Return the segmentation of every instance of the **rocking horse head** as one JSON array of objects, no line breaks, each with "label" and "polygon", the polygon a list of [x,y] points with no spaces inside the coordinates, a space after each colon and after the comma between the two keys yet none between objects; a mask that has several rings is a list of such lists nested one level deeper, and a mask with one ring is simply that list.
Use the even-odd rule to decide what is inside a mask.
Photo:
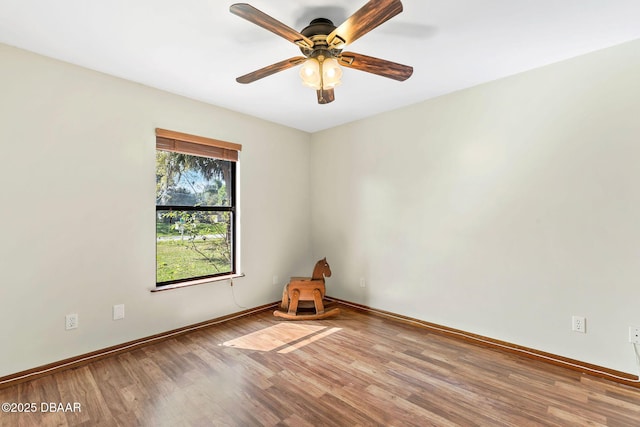
[{"label": "rocking horse head", "polygon": [[320,280],[326,277],[331,277],[331,270],[329,265],[325,257],[317,262],[314,268],[312,276],[312,280]]}]

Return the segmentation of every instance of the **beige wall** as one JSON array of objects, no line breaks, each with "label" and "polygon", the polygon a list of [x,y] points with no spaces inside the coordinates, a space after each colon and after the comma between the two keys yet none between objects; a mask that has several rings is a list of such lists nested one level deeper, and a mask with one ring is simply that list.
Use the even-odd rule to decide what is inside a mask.
[{"label": "beige wall", "polygon": [[[272,277],[307,274],[313,265],[310,241],[308,134],[8,47],[0,44],[0,142],[2,149],[0,173],[2,208],[0,212],[0,337],[0,376],[241,310],[279,300],[282,284],[272,285]],[[156,126],[242,144],[240,181],[242,234],[241,245],[242,272],[247,276],[234,280],[235,303],[228,281],[153,294],[148,291],[155,286],[154,166]],[[64,319],[66,313],[79,313],[79,329],[65,332]],[[112,304],[126,305],[126,319],[111,321]]]},{"label": "beige wall", "polygon": [[[312,138],[312,234],[314,257],[327,256],[333,271],[331,295],[375,307],[619,370],[638,374],[633,351],[627,337],[629,324],[640,326],[640,77],[640,41],[635,41],[315,134]],[[587,316],[587,334],[571,332],[571,315]],[[359,278],[366,278],[366,288],[359,287]]]},{"label": "beige wall", "polygon": [[[640,274],[640,171],[638,167],[640,124],[640,42],[633,42],[311,135],[1,45],[0,49],[0,138],[2,146],[1,189],[0,310],[0,376],[240,310],[226,282],[152,294],[154,282],[154,127],[160,127],[241,143],[242,270],[247,276],[233,282],[238,305],[251,307],[277,300],[282,284],[272,285],[272,276],[306,275],[314,259],[327,255],[333,271],[330,295],[631,373],[638,373],[626,327],[640,324],[638,281]],[[571,315],[587,316],[587,335],[570,332]],[[64,314],[79,312],[80,329],[64,332]],[[126,319],[111,321],[111,306],[126,303]]]}]

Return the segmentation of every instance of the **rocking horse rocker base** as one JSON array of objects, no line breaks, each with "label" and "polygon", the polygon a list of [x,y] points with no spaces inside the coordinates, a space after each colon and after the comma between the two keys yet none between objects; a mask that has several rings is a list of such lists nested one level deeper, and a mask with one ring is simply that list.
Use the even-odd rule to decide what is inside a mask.
[{"label": "rocking horse rocker base", "polygon": [[[308,320],[323,319],[337,314],[341,311],[337,307],[326,310],[323,301],[325,290],[324,276],[330,277],[331,273],[329,266],[325,258],[317,262],[312,278],[306,277],[292,277],[290,281],[285,287],[283,291],[282,303],[279,310],[274,311],[274,316],[290,320]],[[309,308],[315,311],[303,311]]]},{"label": "rocking horse rocker base", "polygon": [[321,314],[295,314],[291,315],[287,312],[285,312],[278,310],[274,310],[274,316],[283,318],[289,320],[318,320],[327,318],[334,315],[339,314],[339,308],[335,308],[325,312]]}]

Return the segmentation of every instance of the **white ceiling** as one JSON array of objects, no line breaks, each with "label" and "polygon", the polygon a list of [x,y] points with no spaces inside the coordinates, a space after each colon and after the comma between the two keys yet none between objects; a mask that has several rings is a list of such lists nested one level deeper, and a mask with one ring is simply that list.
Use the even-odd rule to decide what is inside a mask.
[{"label": "white ceiling", "polygon": [[[403,0],[404,12],[354,42],[348,50],[413,66],[414,74],[408,81],[399,82],[351,69],[344,70],[343,84],[337,88],[335,103],[317,105],[315,91],[301,86],[296,67],[247,85],[236,84],[235,77],[301,53],[295,45],[230,13],[228,8],[234,1],[196,0],[0,0],[0,42],[288,126],[311,132],[331,127],[599,49],[640,38],[640,0]],[[316,17],[330,18],[337,26],[364,4],[367,0],[249,0],[250,4],[298,31]]]}]

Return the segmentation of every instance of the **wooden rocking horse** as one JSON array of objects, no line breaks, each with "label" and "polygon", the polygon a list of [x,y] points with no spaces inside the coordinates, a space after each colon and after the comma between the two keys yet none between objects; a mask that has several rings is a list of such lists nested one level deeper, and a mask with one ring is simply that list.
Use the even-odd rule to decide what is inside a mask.
[{"label": "wooden rocking horse", "polygon": [[[311,277],[291,277],[290,282],[284,287],[280,309],[274,311],[274,316],[280,317],[291,320],[302,320],[321,319],[338,314],[340,310],[336,307],[325,311],[323,300],[325,293],[325,284],[324,277],[331,277],[331,271],[325,257],[316,263]],[[311,312],[305,313],[297,310],[310,307],[315,309],[315,313]],[[308,303],[312,301],[312,305]]]}]

